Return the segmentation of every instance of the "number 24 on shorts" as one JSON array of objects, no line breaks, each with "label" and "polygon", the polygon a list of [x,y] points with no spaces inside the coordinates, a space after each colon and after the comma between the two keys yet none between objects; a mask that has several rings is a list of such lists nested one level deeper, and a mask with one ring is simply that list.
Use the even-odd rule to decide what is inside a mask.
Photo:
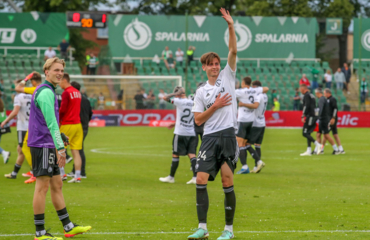
[{"label": "number 24 on shorts", "polygon": [[197,161],[198,161],[202,158],[204,162],[206,159],[206,151],[201,152],[203,151],[199,151],[198,158],[197,156]]}]

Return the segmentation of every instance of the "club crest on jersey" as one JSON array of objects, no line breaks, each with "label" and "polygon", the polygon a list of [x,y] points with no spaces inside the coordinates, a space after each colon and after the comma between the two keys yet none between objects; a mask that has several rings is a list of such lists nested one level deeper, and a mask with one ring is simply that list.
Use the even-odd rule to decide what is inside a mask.
[{"label": "club crest on jersey", "polygon": [[221,84],[221,79],[217,79],[215,84],[218,88]]}]

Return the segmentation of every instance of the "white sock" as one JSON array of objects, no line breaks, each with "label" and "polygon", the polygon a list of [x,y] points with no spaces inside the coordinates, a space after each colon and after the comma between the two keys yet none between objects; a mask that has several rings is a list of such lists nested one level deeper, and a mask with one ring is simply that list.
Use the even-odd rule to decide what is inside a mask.
[{"label": "white sock", "polygon": [[243,164],[242,169],[248,169],[249,168],[247,164],[245,165],[244,166]]},{"label": "white sock", "polygon": [[196,177],[192,177],[193,180],[196,180]]},{"label": "white sock", "polygon": [[314,143],[316,146],[321,145],[318,141],[315,141]]},{"label": "white sock", "polygon": [[30,171],[31,174],[33,174],[33,171]]},{"label": "white sock", "polygon": [[307,152],[311,153],[312,149],[311,151],[311,147],[307,147]]},{"label": "white sock", "polygon": [[70,223],[64,226],[64,230],[66,231],[70,231],[73,227],[74,229],[74,225],[71,221]]},{"label": "white sock", "polygon": [[75,173],[75,179],[82,177],[81,176],[81,171],[80,170],[76,170]]},{"label": "white sock", "polygon": [[60,170],[60,175],[63,177],[65,174],[64,167],[61,167]]},{"label": "white sock", "polygon": [[342,146],[341,144],[339,147],[339,151],[344,151],[343,147]]},{"label": "white sock", "polygon": [[225,225],[225,229],[223,230],[226,230],[232,233],[233,233],[233,225]]},{"label": "white sock", "polygon": [[201,229],[207,230],[207,224],[205,223],[199,223],[198,228],[203,228]]},{"label": "white sock", "polygon": [[262,162],[263,161],[259,160],[258,159],[257,164],[262,164]]},{"label": "white sock", "polygon": [[336,144],[332,145],[332,146],[334,150],[334,151],[338,151],[338,146],[337,148]]},{"label": "white sock", "polygon": [[171,176],[168,176],[168,178],[172,180],[173,179],[175,178]]}]

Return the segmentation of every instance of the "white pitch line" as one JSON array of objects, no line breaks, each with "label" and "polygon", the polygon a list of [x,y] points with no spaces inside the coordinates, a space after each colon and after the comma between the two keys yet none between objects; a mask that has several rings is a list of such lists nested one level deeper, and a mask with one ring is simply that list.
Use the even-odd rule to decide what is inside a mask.
[{"label": "white pitch line", "polygon": [[[284,230],[280,231],[235,231],[234,233],[238,234],[239,233],[256,233],[260,234],[269,233],[370,233],[370,230]],[[90,232],[84,234],[91,235],[145,235],[166,234],[185,234],[194,233],[192,232]],[[32,236],[35,234],[24,233],[22,234],[0,234],[0,237],[6,237],[27,236]],[[63,235],[63,233],[52,233],[55,235]],[[214,232],[209,232],[212,233],[220,233],[216,231],[212,231]]]}]

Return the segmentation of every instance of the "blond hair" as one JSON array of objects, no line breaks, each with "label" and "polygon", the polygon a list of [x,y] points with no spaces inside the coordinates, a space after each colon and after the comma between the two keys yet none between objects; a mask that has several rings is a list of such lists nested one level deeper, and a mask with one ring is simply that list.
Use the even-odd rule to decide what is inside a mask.
[{"label": "blond hair", "polygon": [[46,70],[50,70],[50,69],[52,65],[52,64],[57,63],[59,63],[63,65],[63,69],[65,66],[65,61],[62,59],[60,59],[57,57],[53,58],[51,58],[47,59],[43,67],[44,74]]}]

